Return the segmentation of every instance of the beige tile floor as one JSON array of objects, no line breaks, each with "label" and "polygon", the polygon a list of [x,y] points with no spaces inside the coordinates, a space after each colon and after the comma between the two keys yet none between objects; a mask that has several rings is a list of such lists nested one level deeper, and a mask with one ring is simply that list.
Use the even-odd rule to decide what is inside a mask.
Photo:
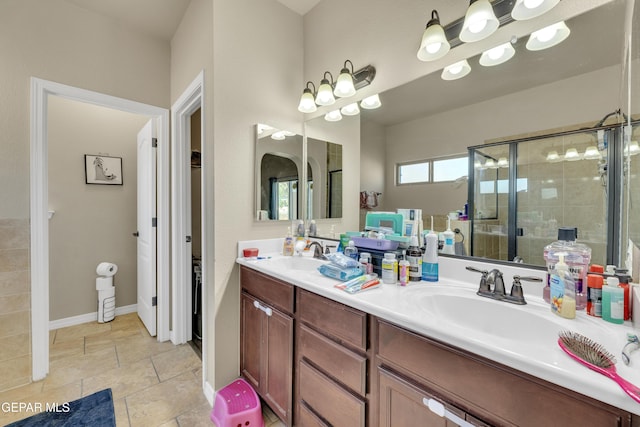
[{"label": "beige tile floor", "polygon": [[[26,408],[34,408],[39,404],[68,402],[106,388],[112,388],[117,427],[157,426],[166,427],[185,427],[214,426],[209,417],[211,409],[202,391],[202,370],[201,361],[190,345],[175,346],[169,342],[161,343],[149,335],[135,313],[116,317],[111,323],[89,323],[50,331],[50,374],[43,380],[0,393],[0,402],[32,404]],[[5,405],[0,412],[0,426],[34,414],[28,410],[11,412]],[[271,411],[263,405],[263,414],[266,427],[284,426]]]}]

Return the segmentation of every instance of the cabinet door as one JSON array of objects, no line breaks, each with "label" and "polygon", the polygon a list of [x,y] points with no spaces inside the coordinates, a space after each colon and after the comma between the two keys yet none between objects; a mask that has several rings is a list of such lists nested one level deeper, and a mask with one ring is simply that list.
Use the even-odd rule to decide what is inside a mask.
[{"label": "cabinet door", "polygon": [[240,366],[243,377],[258,391],[261,389],[261,357],[262,353],[261,348],[263,339],[262,336],[262,326],[264,314],[262,311],[255,307],[254,302],[258,300],[243,291],[241,297],[241,357]]},{"label": "cabinet door", "polygon": [[[380,427],[412,427],[419,426],[442,427],[452,427],[458,425],[433,413],[423,402],[423,398],[432,398],[432,395],[409,383],[383,368],[378,368],[379,382],[379,417]],[[446,406],[449,411],[454,412],[464,420],[465,413],[450,406]]]},{"label": "cabinet door", "polygon": [[264,314],[266,321],[265,341],[264,345],[265,371],[263,395],[268,404],[287,425],[291,425],[293,393],[293,319],[273,308],[269,314]]}]

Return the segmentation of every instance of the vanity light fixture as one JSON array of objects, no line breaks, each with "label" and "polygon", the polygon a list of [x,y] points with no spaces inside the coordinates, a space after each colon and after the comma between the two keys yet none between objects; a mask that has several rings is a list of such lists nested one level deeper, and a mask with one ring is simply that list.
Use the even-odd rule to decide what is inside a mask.
[{"label": "vanity light fixture", "polygon": [[491,3],[487,0],[470,0],[470,5],[466,13],[462,29],[458,38],[463,42],[473,42],[481,40],[489,36],[495,32],[499,25],[499,21],[494,12]]},{"label": "vanity light fixture", "polygon": [[[317,109],[314,96],[316,91],[315,86],[312,81],[308,81],[301,97],[300,102],[298,108],[299,111],[305,113],[311,113],[316,111]],[[313,86],[313,92],[309,87],[309,85]]]},{"label": "vanity light fixture", "polygon": [[283,140],[286,138],[283,131],[276,131],[271,135],[271,139],[276,140]]},{"label": "vanity light fixture", "polygon": [[511,15],[514,20],[528,20],[539,16],[547,12],[557,5],[560,0],[517,0],[512,10]]},{"label": "vanity light fixture", "polygon": [[547,161],[552,163],[559,162],[562,160],[559,155],[557,151],[553,150],[554,151],[550,151],[547,155],[546,160]]},{"label": "vanity light fixture", "polygon": [[485,161],[484,167],[490,169],[497,169],[498,167],[498,166],[494,160],[495,159],[489,158]]},{"label": "vanity light fixture", "polygon": [[536,31],[531,34],[526,44],[526,48],[531,51],[537,51],[546,49],[554,46],[565,40],[570,34],[570,30],[563,20],[559,22]]},{"label": "vanity light fixture", "polygon": [[506,157],[501,157],[498,159],[497,166],[501,168],[505,168],[509,166],[509,165],[508,161]]},{"label": "vanity light fixture", "polygon": [[[376,73],[376,69],[372,65],[368,65],[360,69],[353,71],[353,64],[350,60],[346,60],[336,83],[330,71],[325,71],[317,91],[313,82],[308,81],[300,99],[298,110],[304,113],[312,113],[317,111],[317,106],[327,106],[336,103],[336,97],[342,98],[352,96],[360,89],[370,84],[374,80]],[[350,65],[351,70],[350,72],[348,64]]]},{"label": "vanity light fixture", "polygon": [[624,150],[624,154],[633,156],[634,155],[640,154],[640,146],[638,142],[638,141],[633,140],[635,141],[630,141],[628,145]]},{"label": "vanity light fixture", "polygon": [[[342,69],[336,82],[334,91],[333,92],[336,97],[342,97],[340,98],[349,97],[355,95],[356,91],[353,80],[353,65],[350,60],[346,60]],[[347,67],[347,63],[351,65],[351,72]]]},{"label": "vanity light fixture", "polygon": [[463,60],[448,66],[444,68],[441,77],[444,80],[454,80],[459,79],[469,74],[471,70],[471,68],[467,60],[465,59]]},{"label": "vanity light fixture", "polygon": [[515,54],[515,50],[511,42],[508,42],[483,52],[479,60],[479,63],[484,66],[493,66],[501,64],[507,61],[512,58]]},{"label": "vanity light fixture", "polygon": [[340,109],[340,111],[342,115],[351,116],[356,115],[360,113],[360,110],[357,103],[353,103],[345,106]]},{"label": "vanity light fixture", "polygon": [[339,121],[343,118],[342,117],[340,110],[333,110],[326,114],[325,115],[324,117],[326,121],[333,122]]},{"label": "vanity light fixture", "polygon": [[363,99],[360,103],[360,107],[364,109],[375,109],[381,107],[381,102],[378,94],[374,94],[376,95],[373,95]]},{"label": "vanity light fixture", "polygon": [[424,31],[419,49],[417,53],[417,58],[422,61],[433,61],[441,58],[448,53],[450,49],[450,45],[448,41],[443,28],[440,23],[438,12],[433,9],[431,16],[431,20],[429,20]]},{"label": "vanity light fixture", "polygon": [[584,160],[600,160],[602,157],[597,147],[595,146],[591,146],[587,147],[583,156]]},{"label": "vanity light fixture", "polygon": [[564,156],[564,160],[567,161],[576,161],[581,159],[581,156],[575,148],[570,148],[568,149],[567,149]]},{"label": "vanity light fixture", "polygon": [[[323,78],[321,81],[315,100],[316,105],[325,106],[331,105],[335,103],[335,98],[333,94],[333,89],[332,85],[334,84],[332,75],[329,71],[325,71]],[[327,73],[331,77],[331,83],[327,78]]]}]

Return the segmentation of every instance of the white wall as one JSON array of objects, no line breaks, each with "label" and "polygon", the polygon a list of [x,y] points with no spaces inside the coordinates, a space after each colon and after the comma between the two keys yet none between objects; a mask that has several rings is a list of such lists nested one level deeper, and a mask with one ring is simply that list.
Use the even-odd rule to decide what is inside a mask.
[{"label": "white wall", "polygon": [[[98,311],[96,304],[97,292],[95,288],[96,268],[99,263],[105,261],[116,263],[119,269],[113,281],[116,286],[116,307],[135,304],[137,300],[136,238],[131,235],[136,230],[137,174],[136,135],[148,120],[145,116],[132,114],[51,96],[48,103],[49,143],[49,207],[57,212],[49,222],[50,247],[50,321]],[[123,185],[90,185],[85,183],[84,154],[101,154],[122,158],[123,172]]]},{"label": "white wall", "polygon": [[204,120],[206,136],[203,146],[206,190],[203,202],[206,214],[205,245],[209,256],[203,260],[207,272],[204,282],[208,292],[207,347],[207,379],[216,389],[224,386],[239,374],[239,270],[235,263],[238,240],[284,236],[287,226],[276,222],[254,222],[254,124],[263,123],[302,134],[302,116],[296,109],[302,84],[302,18],[274,0],[193,0],[172,42],[171,100],[175,100],[201,69],[205,70],[206,86]]}]

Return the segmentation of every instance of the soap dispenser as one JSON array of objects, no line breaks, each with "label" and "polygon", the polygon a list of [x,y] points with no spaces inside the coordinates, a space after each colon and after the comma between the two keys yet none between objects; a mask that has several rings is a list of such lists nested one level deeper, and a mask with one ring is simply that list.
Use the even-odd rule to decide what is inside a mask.
[{"label": "soap dispenser", "polygon": [[606,281],[606,285],[602,287],[602,318],[606,321],[617,324],[621,324],[624,323],[624,289],[619,287],[619,279],[616,277],[607,277]]},{"label": "soap dispenser", "polygon": [[550,285],[551,311],[559,316],[570,319],[575,318],[576,306],[576,299],[575,301],[576,292],[575,283],[571,274],[568,266],[565,262],[565,257],[566,253],[557,253],[558,259],[550,278]]}]

